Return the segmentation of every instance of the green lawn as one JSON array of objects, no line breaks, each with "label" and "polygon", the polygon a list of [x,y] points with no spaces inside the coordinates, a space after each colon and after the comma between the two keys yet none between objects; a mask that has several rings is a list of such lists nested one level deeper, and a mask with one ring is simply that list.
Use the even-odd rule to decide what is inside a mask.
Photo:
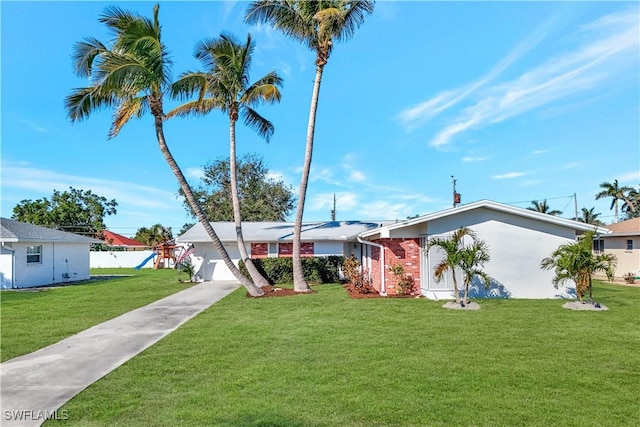
[{"label": "green lawn", "polygon": [[350,300],[339,285],[321,285],[313,295],[251,300],[246,298],[242,289],[225,298],[64,405],[72,425],[114,426],[447,426],[558,425],[567,426],[638,425],[640,410],[640,289],[598,284],[595,289],[596,299],[611,308],[609,312],[578,312],[561,309],[562,301],[483,300],[478,312],[464,312],[441,309],[441,303],[419,299]]},{"label": "green lawn", "polygon": [[78,332],[186,288],[191,285],[178,282],[179,277],[186,279],[185,275],[175,270],[163,270],[143,269],[138,271],[131,269],[92,269],[91,275],[132,275],[127,277],[34,291],[4,291],[0,293],[1,360],[4,361],[36,350],[59,341]]}]

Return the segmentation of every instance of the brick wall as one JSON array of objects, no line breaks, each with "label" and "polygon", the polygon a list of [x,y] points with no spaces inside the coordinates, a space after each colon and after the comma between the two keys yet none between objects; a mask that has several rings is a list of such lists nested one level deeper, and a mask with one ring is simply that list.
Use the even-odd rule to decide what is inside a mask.
[{"label": "brick wall", "polygon": [[268,243],[251,243],[251,258],[266,258],[268,255]]},{"label": "brick wall", "polygon": [[[389,271],[389,267],[400,263],[404,268],[406,275],[412,277],[414,281],[414,290],[419,289],[420,277],[420,262],[421,250],[419,242],[419,238],[384,238],[373,242],[381,244],[385,247],[385,257],[384,261],[385,267],[385,282],[387,294],[394,295],[396,292],[396,285],[398,281],[394,274]],[[380,278],[379,250],[374,248],[372,254],[372,272],[374,287],[379,290]]]}]

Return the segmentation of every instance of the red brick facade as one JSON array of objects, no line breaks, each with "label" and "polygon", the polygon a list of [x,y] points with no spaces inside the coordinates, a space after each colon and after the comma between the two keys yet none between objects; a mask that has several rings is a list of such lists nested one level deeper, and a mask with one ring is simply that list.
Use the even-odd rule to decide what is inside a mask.
[{"label": "red brick facade", "polygon": [[[392,295],[396,295],[396,286],[398,282],[398,278],[388,269],[396,264],[400,264],[404,267],[405,274],[414,279],[414,290],[419,289],[420,279],[420,262],[421,250],[419,242],[419,238],[386,238],[373,241],[376,243],[382,244],[385,248],[384,252],[385,284],[387,294]],[[372,269],[371,273],[374,287],[380,291],[380,257],[378,248],[372,248]]]},{"label": "red brick facade", "polygon": [[251,258],[264,258],[268,257],[268,248],[269,244],[267,243],[251,243]]},{"label": "red brick facade", "polygon": [[[264,258],[268,257],[269,247],[269,243],[251,243],[251,258]],[[271,243],[278,245],[278,257],[292,257],[293,251],[293,244],[288,242],[284,243]],[[302,242],[300,251],[302,257],[309,257],[314,256],[314,242]]]}]

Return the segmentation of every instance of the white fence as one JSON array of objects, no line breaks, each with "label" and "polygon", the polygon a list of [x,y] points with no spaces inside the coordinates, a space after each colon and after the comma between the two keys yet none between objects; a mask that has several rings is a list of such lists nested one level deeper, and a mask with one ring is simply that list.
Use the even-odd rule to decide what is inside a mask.
[{"label": "white fence", "polygon": [[90,251],[90,268],[133,268],[143,263],[148,258],[148,260],[142,268],[153,268],[153,259],[149,259],[154,252],[153,250],[146,250],[142,251]]}]

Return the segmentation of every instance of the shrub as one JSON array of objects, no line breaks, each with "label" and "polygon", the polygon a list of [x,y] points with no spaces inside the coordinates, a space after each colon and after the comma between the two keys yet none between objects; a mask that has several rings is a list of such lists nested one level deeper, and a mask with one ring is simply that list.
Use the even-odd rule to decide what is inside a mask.
[{"label": "shrub", "polygon": [[355,292],[363,294],[376,293],[377,291],[371,286],[368,271],[361,269],[360,264],[353,254],[343,262],[343,270],[346,280],[350,283],[349,287]]},{"label": "shrub", "polygon": [[410,295],[413,290],[414,284],[414,279],[406,274],[404,268],[401,264],[394,264],[393,266],[389,267],[389,271],[398,279],[396,291],[396,295]]},{"label": "shrub", "polygon": [[[331,256],[327,257],[302,257],[302,267],[305,278],[309,283],[316,284],[337,282],[339,280],[338,271],[344,257],[340,256]],[[283,257],[279,258],[266,258],[252,259],[257,270],[268,280],[270,284],[287,284],[293,282],[293,266],[291,257]],[[241,272],[248,277],[248,273],[243,262],[241,260],[239,266]]]}]

